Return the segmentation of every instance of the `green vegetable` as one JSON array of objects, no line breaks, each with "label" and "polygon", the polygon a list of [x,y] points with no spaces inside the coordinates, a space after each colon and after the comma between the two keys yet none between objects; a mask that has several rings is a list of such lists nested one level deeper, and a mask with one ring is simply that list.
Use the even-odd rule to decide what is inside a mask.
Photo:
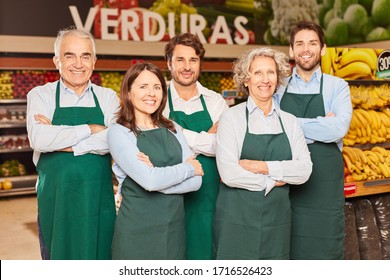
[{"label": "green vegetable", "polygon": [[358,4],[353,4],[349,6],[345,12],[343,19],[348,24],[350,33],[352,35],[361,35],[363,30],[363,27],[367,24],[368,20],[368,16],[366,11],[364,7],[362,5]]},{"label": "green vegetable", "polygon": [[376,41],[389,40],[390,38],[390,34],[388,30],[386,28],[382,27],[377,27],[371,31],[366,37],[366,41]]},{"label": "green vegetable", "polygon": [[332,46],[341,45],[347,43],[349,35],[349,29],[348,25],[345,21],[340,18],[333,18],[329,23],[325,33],[326,42],[328,46]]},{"label": "green vegetable", "polygon": [[374,20],[377,24],[383,27],[385,27],[390,24],[390,0],[374,0],[371,13]]}]

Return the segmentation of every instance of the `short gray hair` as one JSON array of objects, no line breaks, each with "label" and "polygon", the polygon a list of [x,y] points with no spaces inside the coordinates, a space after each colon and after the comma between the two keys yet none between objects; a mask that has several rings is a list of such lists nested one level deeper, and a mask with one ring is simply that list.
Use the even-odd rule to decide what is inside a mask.
[{"label": "short gray hair", "polygon": [[69,27],[58,31],[58,34],[56,39],[54,43],[54,53],[58,58],[61,44],[63,39],[68,36],[76,36],[82,38],[89,39],[92,45],[92,49],[93,51],[92,55],[95,59],[96,57],[96,46],[95,42],[94,37],[91,33],[81,29],[77,29],[76,27]]},{"label": "short gray hair", "polygon": [[276,63],[277,73],[278,78],[277,81],[277,88],[281,85],[285,83],[285,78],[291,74],[291,69],[288,56],[284,53],[268,47],[260,47],[251,49],[243,53],[239,59],[234,62],[233,73],[233,78],[235,87],[238,91],[243,93],[249,95],[248,89],[245,85],[246,81],[250,78],[249,69],[252,63],[255,58],[260,56],[265,57],[269,57],[274,59]]}]

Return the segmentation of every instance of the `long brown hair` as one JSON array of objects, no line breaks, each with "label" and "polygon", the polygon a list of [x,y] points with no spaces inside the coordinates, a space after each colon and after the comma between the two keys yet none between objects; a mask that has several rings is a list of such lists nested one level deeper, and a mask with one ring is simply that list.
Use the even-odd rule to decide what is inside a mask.
[{"label": "long brown hair", "polygon": [[136,134],[141,133],[141,130],[136,126],[135,111],[134,106],[131,101],[130,96],[131,92],[131,88],[134,82],[141,72],[146,70],[156,75],[161,83],[163,94],[161,103],[157,110],[151,115],[152,120],[154,125],[160,127],[164,127],[176,133],[175,127],[172,121],[164,117],[162,113],[166,105],[167,99],[167,87],[165,79],[162,73],[159,68],[155,65],[151,63],[137,63],[128,69],[123,79],[121,87],[120,96],[121,105],[119,110],[117,114],[117,123],[122,125],[128,128]]}]

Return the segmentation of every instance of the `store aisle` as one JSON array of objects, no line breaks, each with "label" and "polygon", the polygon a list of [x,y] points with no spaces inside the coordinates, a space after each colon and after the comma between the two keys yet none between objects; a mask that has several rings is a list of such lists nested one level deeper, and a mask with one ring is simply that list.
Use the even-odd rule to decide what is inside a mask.
[{"label": "store aisle", "polygon": [[0,223],[1,227],[0,234],[0,260],[41,260],[40,256],[38,236],[36,218],[37,220],[37,212],[36,195],[27,195],[29,196],[11,197],[0,198]]}]

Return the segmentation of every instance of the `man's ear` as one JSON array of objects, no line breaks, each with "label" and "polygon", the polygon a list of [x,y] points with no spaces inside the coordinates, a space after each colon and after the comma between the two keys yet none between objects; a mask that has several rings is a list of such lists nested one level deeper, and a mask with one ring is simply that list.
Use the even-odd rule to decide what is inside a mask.
[{"label": "man's ear", "polygon": [[289,51],[290,58],[294,58],[294,52],[292,47],[290,44]]},{"label": "man's ear", "polygon": [[57,69],[61,68],[60,67],[59,63],[60,65],[59,58],[57,56],[53,56],[53,63],[55,64],[56,68]]},{"label": "man's ear", "polygon": [[321,56],[324,56],[326,52],[326,49],[327,47],[325,43],[321,50],[321,54],[320,52]]}]

